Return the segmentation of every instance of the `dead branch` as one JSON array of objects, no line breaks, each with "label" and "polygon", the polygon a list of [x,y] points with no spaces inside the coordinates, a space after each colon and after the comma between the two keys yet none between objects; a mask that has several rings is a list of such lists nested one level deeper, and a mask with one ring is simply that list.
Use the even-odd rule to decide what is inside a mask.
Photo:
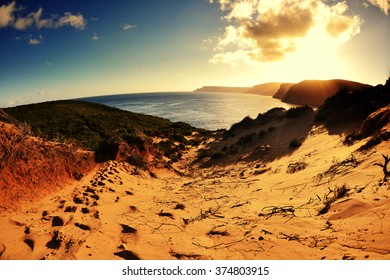
[{"label": "dead branch", "polygon": [[387,166],[390,161],[390,158],[386,155],[382,154],[382,156],[384,159],[384,163],[375,163],[373,164],[381,167],[382,167],[384,173],[384,177],[383,180],[386,180],[390,175],[390,171],[387,170]]},{"label": "dead branch", "polygon": [[196,221],[200,221],[207,218],[224,218],[224,216],[220,213],[220,209],[221,209],[223,205],[218,205],[217,207],[213,208],[211,207],[205,211],[202,210],[204,209],[200,209],[200,214],[197,216],[193,218],[187,219],[182,219],[185,225],[192,223]]},{"label": "dead branch", "polygon": [[239,239],[239,240],[226,243],[220,243],[216,245],[212,246],[208,246],[202,245],[201,244],[197,242],[193,242],[192,244],[199,247],[206,249],[215,249],[213,250],[221,249],[225,249],[240,243],[244,241],[247,238],[241,238],[243,239]]},{"label": "dead branch", "polygon": [[354,168],[358,166],[361,162],[362,161],[357,160],[354,154],[350,154],[350,156],[340,162],[339,160],[335,163],[325,172],[319,175],[321,180],[324,177],[328,176],[331,178],[338,174],[344,174],[348,172],[349,170]]},{"label": "dead branch", "polygon": [[289,214],[295,217],[295,210],[294,206],[289,205],[287,206],[267,206],[262,209],[262,212],[265,211],[267,212],[265,213],[260,213],[259,216],[263,216],[266,217],[267,220],[275,214],[283,214],[281,215]]},{"label": "dead branch", "polygon": [[329,189],[329,191],[328,193],[324,195],[324,200],[323,198],[324,203],[324,207],[323,208],[319,210],[318,215],[322,215],[327,213],[329,210],[332,204],[333,203],[339,199],[347,195],[347,194],[349,190],[344,184],[342,187],[337,187],[333,190]]}]

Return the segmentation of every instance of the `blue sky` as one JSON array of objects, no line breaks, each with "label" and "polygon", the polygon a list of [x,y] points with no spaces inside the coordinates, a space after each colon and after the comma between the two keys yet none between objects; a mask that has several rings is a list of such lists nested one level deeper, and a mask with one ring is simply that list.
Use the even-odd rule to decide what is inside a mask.
[{"label": "blue sky", "polygon": [[204,85],[247,86],[274,81],[297,82],[304,79],[319,79],[342,78],[373,84],[383,83],[389,74],[390,60],[390,32],[389,0],[346,1],[296,0],[148,0],[75,1],[55,0],[44,0],[38,1],[20,0],[8,1],[0,0],[0,106],[5,107],[26,103],[116,93],[163,91],[189,91]]}]

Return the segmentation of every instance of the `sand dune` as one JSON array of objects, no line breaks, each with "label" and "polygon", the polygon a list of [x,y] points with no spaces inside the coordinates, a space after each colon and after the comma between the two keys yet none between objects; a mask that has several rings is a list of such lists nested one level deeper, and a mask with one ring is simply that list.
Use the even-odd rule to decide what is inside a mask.
[{"label": "sand dune", "polygon": [[[390,146],[388,142],[383,142],[372,149],[362,152],[357,151],[369,138],[362,139],[349,146],[342,144],[342,135],[330,135],[323,126],[312,126],[301,146],[295,149],[287,156],[274,157],[273,161],[239,160],[226,166],[214,165],[203,168],[193,163],[198,148],[192,148],[174,166],[182,175],[167,169],[155,169],[153,178],[149,173],[124,162],[112,161],[100,164],[79,181],[70,182],[62,189],[36,202],[22,205],[18,211],[3,211],[0,215],[0,259],[341,259],[390,259],[390,241],[387,236],[390,226],[390,212],[389,183],[384,179],[383,169],[373,164],[383,162],[382,154],[388,154]],[[285,125],[284,131],[279,131],[286,139],[294,131]]]}]

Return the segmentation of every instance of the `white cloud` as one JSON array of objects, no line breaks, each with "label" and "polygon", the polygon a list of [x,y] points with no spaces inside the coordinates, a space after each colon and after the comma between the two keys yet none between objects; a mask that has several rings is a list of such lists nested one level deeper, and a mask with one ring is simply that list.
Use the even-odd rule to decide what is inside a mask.
[{"label": "white cloud", "polygon": [[234,65],[238,63],[267,62],[280,61],[297,52],[299,47],[306,45],[316,46],[319,40],[325,40],[327,45],[332,47],[341,45],[360,32],[360,26],[363,22],[359,16],[347,15],[348,6],[345,1],[339,1],[333,5],[321,0],[220,0],[216,1],[210,0],[211,3],[218,2],[221,10],[225,12],[225,19],[228,23],[223,34],[219,39],[215,49],[216,53],[210,61],[214,63],[220,62]]},{"label": "white cloud", "polygon": [[9,4],[0,6],[0,28],[4,28],[9,26],[18,30],[25,30],[35,25],[36,29],[47,28],[57,28],[65,26],[70,26],[76,29],[85,29],[87,22],[81,13],[76,15],[69,12],[64,13],[64,15],[60,17],[56,16],[52,16],[48,18],[42,18],[43,10],[41,7],[36,12],[32,12],[25,16],[22,16],[16,13],[24,9],[16,7],[16,2],[12,2]]},{"label": "white cloud", "polygon": [[100,40],[100,37],[96,34],[98,33],[94,33],[93,37],[92,35],[92,40],[95,41]]},{"label": "white cloud", "polygon": [[125,23],[121,25],[121,28],[126,31],[129,30],[133,29],[137,27],[136,25],[132,25],[127,23]]},{"label": "white cloud", "polygon": [[36,38],[30,38],[28,43],[30,44],[28,45],[38,45],[42,44],[43,36],[40,36]]},{"label": "white cloud", "polygon": [[368,0],[371,4],[378,7],[387,15],[389,14],[390,8],[390,0]]},{"label": "white cloud", "polygon": [[15,2],[11,2],[10,4],[0,6],[0,28],[3,28],[8,26],[13,20],[13,13],[15,9]]},{"label": "white cloud", "polygon": [[14,26],[16,29],[20,30],[24,30],[30,26],[34,23],[34,19],[30,17],[25,17],[27,18],[19,18],[15,21]]},{"label": "white cloud", "polygon": [[82,14],[75,15],[68,12],[62,17],[61,17],[55,25],[55,27],[60,27],[64,26],[69,25],[77,29],[83,29],[86,27],[86,23],[87,23]]},{"label": "white cloud", "polygon": [[37,95],[44,96],[46,94],[45,91],[41,91],[37,92]]},{"label": "white cloud", "polygon": [[203,39],[202,42],[201,50],[208,50],[211,45],[212,45],[213,41],[214,40],[210,37],[206,38],[208,39]]}]

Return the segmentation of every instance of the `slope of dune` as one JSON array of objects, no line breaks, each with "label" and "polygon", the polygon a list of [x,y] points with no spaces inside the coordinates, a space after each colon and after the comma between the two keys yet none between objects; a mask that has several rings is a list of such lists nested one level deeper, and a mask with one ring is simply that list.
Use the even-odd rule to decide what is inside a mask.
[{"label": "slope of dune", "polygon": [[319,107],[328,97],[332,96],[337,93],[341,89],[345,89],[349,91],[357,90],[363,88],[371,87],[370,85],[344,80],[336,79],[334,80],[306,80],[298,83],[290,87],[285,95],[282,99],[283,102],[300,105],[306,105],[315,107]]},{"label": "slope of dune", "polygon": [[62,143],[46,141],[40,138],[34,137],[29,133],[28,127],[0,121],[0,210],[17,209],[17,206],[27,204],[46,195],[52,194],[59,190],[65,183],[77,181],[95,167],[94,154],[91,152],[81,150],[78,146],[73,143]]},{"label": "slope of dune", "polygon": [[[387,233],[390,228],[390,206],[388,194],[390,187],[383,179],[382,169],[374,164],[383,162],[382,153],[388,153],[389,143],[384,141],[372,149],[362,152],[356,150],[368,140],[361,140],[350,146],[345,146],[338,135],[329,135],[323,126],[312,126],[305,141],[288,155],[269,162],[259,160],[249,161],[237,159],[236,163],[223,166],[216,164],[206,168],[201,168],[193,163],[197,148],[189,150],[175,166],[182,174],[173,173],[167,170],[158,170],[155,177],[125,162],[108,161],[80,180],[33,204],[25,205],[21,211],[3,212],[0,218],[0,244],[4,248],[0,258],[9,259],[225,259],[390,259],[390,244]],[[293,131],[284,126],[279,132],[281,137],[289,139]]]},{"label": "slope of dune", "polygon": [[[389,176],[390,126],[388,114],[390,79],[385,86],[373,89],[377,94],[367,91],[358,103],[372,103],[359,120],[360,126],[346,121],[344,129],[334,133],[328,118],[346,105],[334,106],[346,96],[337,95],[317,111],[307,107],[288,109],[276,108],[259,115],[256,119],[246,118],[227,131],[215,131],[204,141],[187,147],[178,161],[172,162],[171,168],[152,166],[148,169],[139,167],[128,161],[110,160],[100,163],[78,180],[63,180],[61,186],[37,199],[20,204],[18,210],[0,209],[0,259],[108,259],[143,260],[164,259],[171,260],[196,259],[208,260],[247,259],[390,260],[390,219]],[[14,124],[4,123],[3,133],[8,140],[19,133]],[[35,150],[47,150],[50,143],[41,143],[39,139],[27,137]],[[34,168],[44,159],[28,154],[25,159],[34,160]],[[188,140],[197,137],[198,131],[184,137]],[[31,193],[32,189],[25,188],[22,190]],[[318,113],[324,120],[319,122]],[[0,185],[4,189],[6,182]]]}]

